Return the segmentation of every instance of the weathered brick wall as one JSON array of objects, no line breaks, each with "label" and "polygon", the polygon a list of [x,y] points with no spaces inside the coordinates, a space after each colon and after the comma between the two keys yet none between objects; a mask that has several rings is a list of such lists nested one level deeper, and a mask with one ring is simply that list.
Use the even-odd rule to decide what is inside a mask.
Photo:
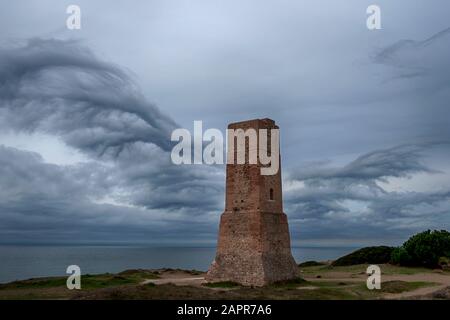
[{"label": "weathered brick wall", "polygon": [[[298,268],[291,254],[287,216],[283,213],[281,179],[281,167],[277,174],[270,176],[260,175],[261,163],[256,164],[227,164],[226,193],[225,212],[221,215],[217,252],[216,257],[206,277],[208,281],[234,281],[246,285],[261,286],[272,282],[294,278],[298,275]],[[253,120],[230,124],[229,129],[244,129],[253,128],[257,130],[264,128],[268,130],[278,128],[273,120],[267,119]],[[270,189],[273,189],[273,200],[270,199]],[[270,151],[270,137],[267,146]],[[248,144],[246,151],[248,155]]]}]

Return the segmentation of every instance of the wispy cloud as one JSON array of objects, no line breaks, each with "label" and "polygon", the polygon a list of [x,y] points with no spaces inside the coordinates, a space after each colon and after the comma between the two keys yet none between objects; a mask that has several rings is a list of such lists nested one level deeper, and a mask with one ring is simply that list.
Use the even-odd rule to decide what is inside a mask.
[{"label": "wispy cloud", "polygon": [[138,142],[152,143],[165,150],[170,150],[170,134],[176,123],[152,104],[147,101],[129,75],[117,66],[100,60],[86,47],[80,41],[58,40],[53,39],[47,40],[35,38],[15,47],[0,48],[0,111],[2,128],[31,132],[38,131],[58,135],[68,144],[81,150],[99,156],[109,155],[116,156],[131,144]]},{"label": "wispy cloud", "polygon": [[21,46],[0,49],[0,112],[1,130],[14,132],[43,133],[57,136],[67,145],[84,153],[88,159],[80,164],[62,166],[46,163],[39,154],[0,146],[1,181],[0,204],[0,220],[3,230],[1,241],[18,239],[30,234],[42,240],[61,237],[67,240],[78,241],[78,237],[69,237],[67,231],[79,235],[87,232],[92,239],[117,237],[117,230],[148,230],[147,234],[138,233],[140,237],[149,240],[166,237],[175,239],[184,235],[170,233],[184,227],[196,216],[196,221],[189,229],[207,224],[206,233],[214,232],[216,223],[209,215],[215,211],[218,215],[223,192],[223,174],[214,167],[174,166],[170,159],[170,134],[176,123],[146,100],[128,74],[119,67],[99,59],[79,41],[33,39]]},{"label": "wispy cloud", "polygon": [[375,54],[373,58],[375,63],[391,66],[396,68],[397,75],[394,77],[401,80],[401,78],[408,79],[413,78],[420,81],[424,84],[428,83],[427,88],[431,85],[433,90],[437,91],[443,87],[447,87],[448,81],[450,78],[450,67],[448,62],[448,58],[450,54],[450,47],[447,45],[450,40],[450,27],[435,34],[424,40],[418,40],[404,39],[385,47]]},{"label": "wispy cloud", "polygon": [[424,154],[428,153],[434,147],[442,144],[404,145],[368,153],[341,167],[330,168],[320,164],[297,169],[288,176],[288,183],[297,185],[286,194],[287,210],[293,215],[297,227],[307,237],[334,236],[338,235],[348,239],[360,237],[365,234],[369,237],[394,237],[405,232],[413,232],[431,226],[436,226],[439,222],[446,226],[450,224],[448,207],[450,203],[450,189],[431,192],[405,191],[399,190],[389,191],[382,187],[382,183],[389,184],[391,178],[402,178],[407,179],[416,174],[441,174],[423,163]]},{"label": "wispy cloud", "polygon": [[[222,167],[192,166],[174,166],[170,160],[170,131],[180,123],[184,125],[200,119],[217,128],[225,128],[227,122],[258,117],[273,117],[281,127],[283,171],[286,175],[285,206],[294,240],[315,239],[374,239],[405,238],[417,230],[449,227],[448,172],[448,145],[436,146],[436,141],[445,142],[450,138],[449,29],[441,30],[449,20],[443,13],[448,6],[442,3],[439,8],[414,1],[410,6],[436,18],[425,26],[415,27],[415,19],[406,19],[402,5],[390,2],[383,5],[391,18],[379,33],[368,31],[364,25],[364,9],[359,1],[325,1],[322,7],[296,2],[251,2],[228,1],[219,6],[205,0],[180,6],[137,0],[132,9],[125,3],[107,3],[109,15],[99,15],[77,34],[83,41],[30,38],[62,27],[61,13],[50,0],[35,8],[32,15],[49,17],[36,23],[17,2],[9,2],[1,12],[2,42],[20,37],[29,40],[6,44],[0,48],[0,134],[8,130],[3,141],[14,148],[0,148],[0,242],[24,239],[28,241],[116,241],[207,240],[214,244],[220,214],[224,204],[224,171]],[[45,135],[62,142],[65,150],[77,149],[82,156],[64,166],[47,163],[36,153],[30,153],[14,135],[19,133],[21,137]],[[402,187],[420,177],[433,187],[405,191]],[[81,1],[85,12],[101,11],[106,1]],[[329,163],[297,167],[299,161],[321,161],[329,158]],[[70,38],[76,33],[62,30],[57,36]],[[120,16],[124,23],[110,23],[113,15]],[[373,45],[383,47],[373,56],[369,55]],[[106,62],[100,52],[116,63]],[[446,149],[434,154],[434,148]],[[134,77],[127,68],[140,75]],[[111,37],[105,36],[105,25]],[[50,141],[45,149],[53,149]]]}]

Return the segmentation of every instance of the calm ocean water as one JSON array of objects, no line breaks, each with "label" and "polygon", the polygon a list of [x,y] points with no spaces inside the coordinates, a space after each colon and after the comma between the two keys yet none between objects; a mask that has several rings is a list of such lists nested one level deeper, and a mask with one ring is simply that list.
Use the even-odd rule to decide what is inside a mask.
[{"label": "calm ocean water", "polygon": [[[111,272],[112,273],[134,268],[173,268],[207,270],[215,254],[215,247],[202,248],[194,247],[148,247],[116,246],[9,246],[0,246],[0,283],[37,277],[65,275],[66,267],[73,264],[80,266],[82,274]],[[344,247],[294,247],[291,252],[298,263],[310,260],[325,260],[334,259],[351,252],[356,248]]]}]

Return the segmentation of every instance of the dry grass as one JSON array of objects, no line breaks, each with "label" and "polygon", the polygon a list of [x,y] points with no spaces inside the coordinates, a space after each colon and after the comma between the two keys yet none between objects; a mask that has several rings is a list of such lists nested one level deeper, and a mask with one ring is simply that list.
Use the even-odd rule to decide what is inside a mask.
[{"label": "dry grass", "polygon": [[[298,279],[282,282],[259,288],[244,287],[233,283],[223,283],[206,285],[177,285],[169,283],[161,284],[148,283],[142,284],[144,280],[155,279],[170,279],[175,276],[180,277],[197,277],[203,273],[196,271],[186,271],[170,269],[152,270],[129,270],[116,274],[82,275],[82,290],[68,290],[65,285],[66,278],[60,277],[32,279],[0,285],[0,299],[101,299],[105,300],[118,299],[243,299],[296,299],[301,300],[310,299],[381,299],[385,294],[404,292],[434,285],[430,282],[409,281],[390,281],[382,283],[382,290],[367,290],[363,275],[368,265],[362,265],[342,267],[331,267],[327,265],[300,268],[307,279]],[[387,265],[382,265],[382,273],[408,275],[425,272],[420,268],[406,268]],[[336,272],[343,274],[349,280],[333,278]],[[425,269],[428,273],[432,271]],[[321,274],[321,278],[316,277]]]}]

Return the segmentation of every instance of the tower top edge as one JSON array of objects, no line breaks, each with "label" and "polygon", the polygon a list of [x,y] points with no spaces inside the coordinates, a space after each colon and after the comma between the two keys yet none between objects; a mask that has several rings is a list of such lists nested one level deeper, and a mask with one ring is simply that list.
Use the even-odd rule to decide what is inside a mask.
[{"label": "tower top edge", "polygon": [[236,122],[230,123],[227,128],[232,128],[251,127],[274,127],[279,128],[275,125],[275,121],[269,118],[265,118],[261,119],[254,119]]}]

